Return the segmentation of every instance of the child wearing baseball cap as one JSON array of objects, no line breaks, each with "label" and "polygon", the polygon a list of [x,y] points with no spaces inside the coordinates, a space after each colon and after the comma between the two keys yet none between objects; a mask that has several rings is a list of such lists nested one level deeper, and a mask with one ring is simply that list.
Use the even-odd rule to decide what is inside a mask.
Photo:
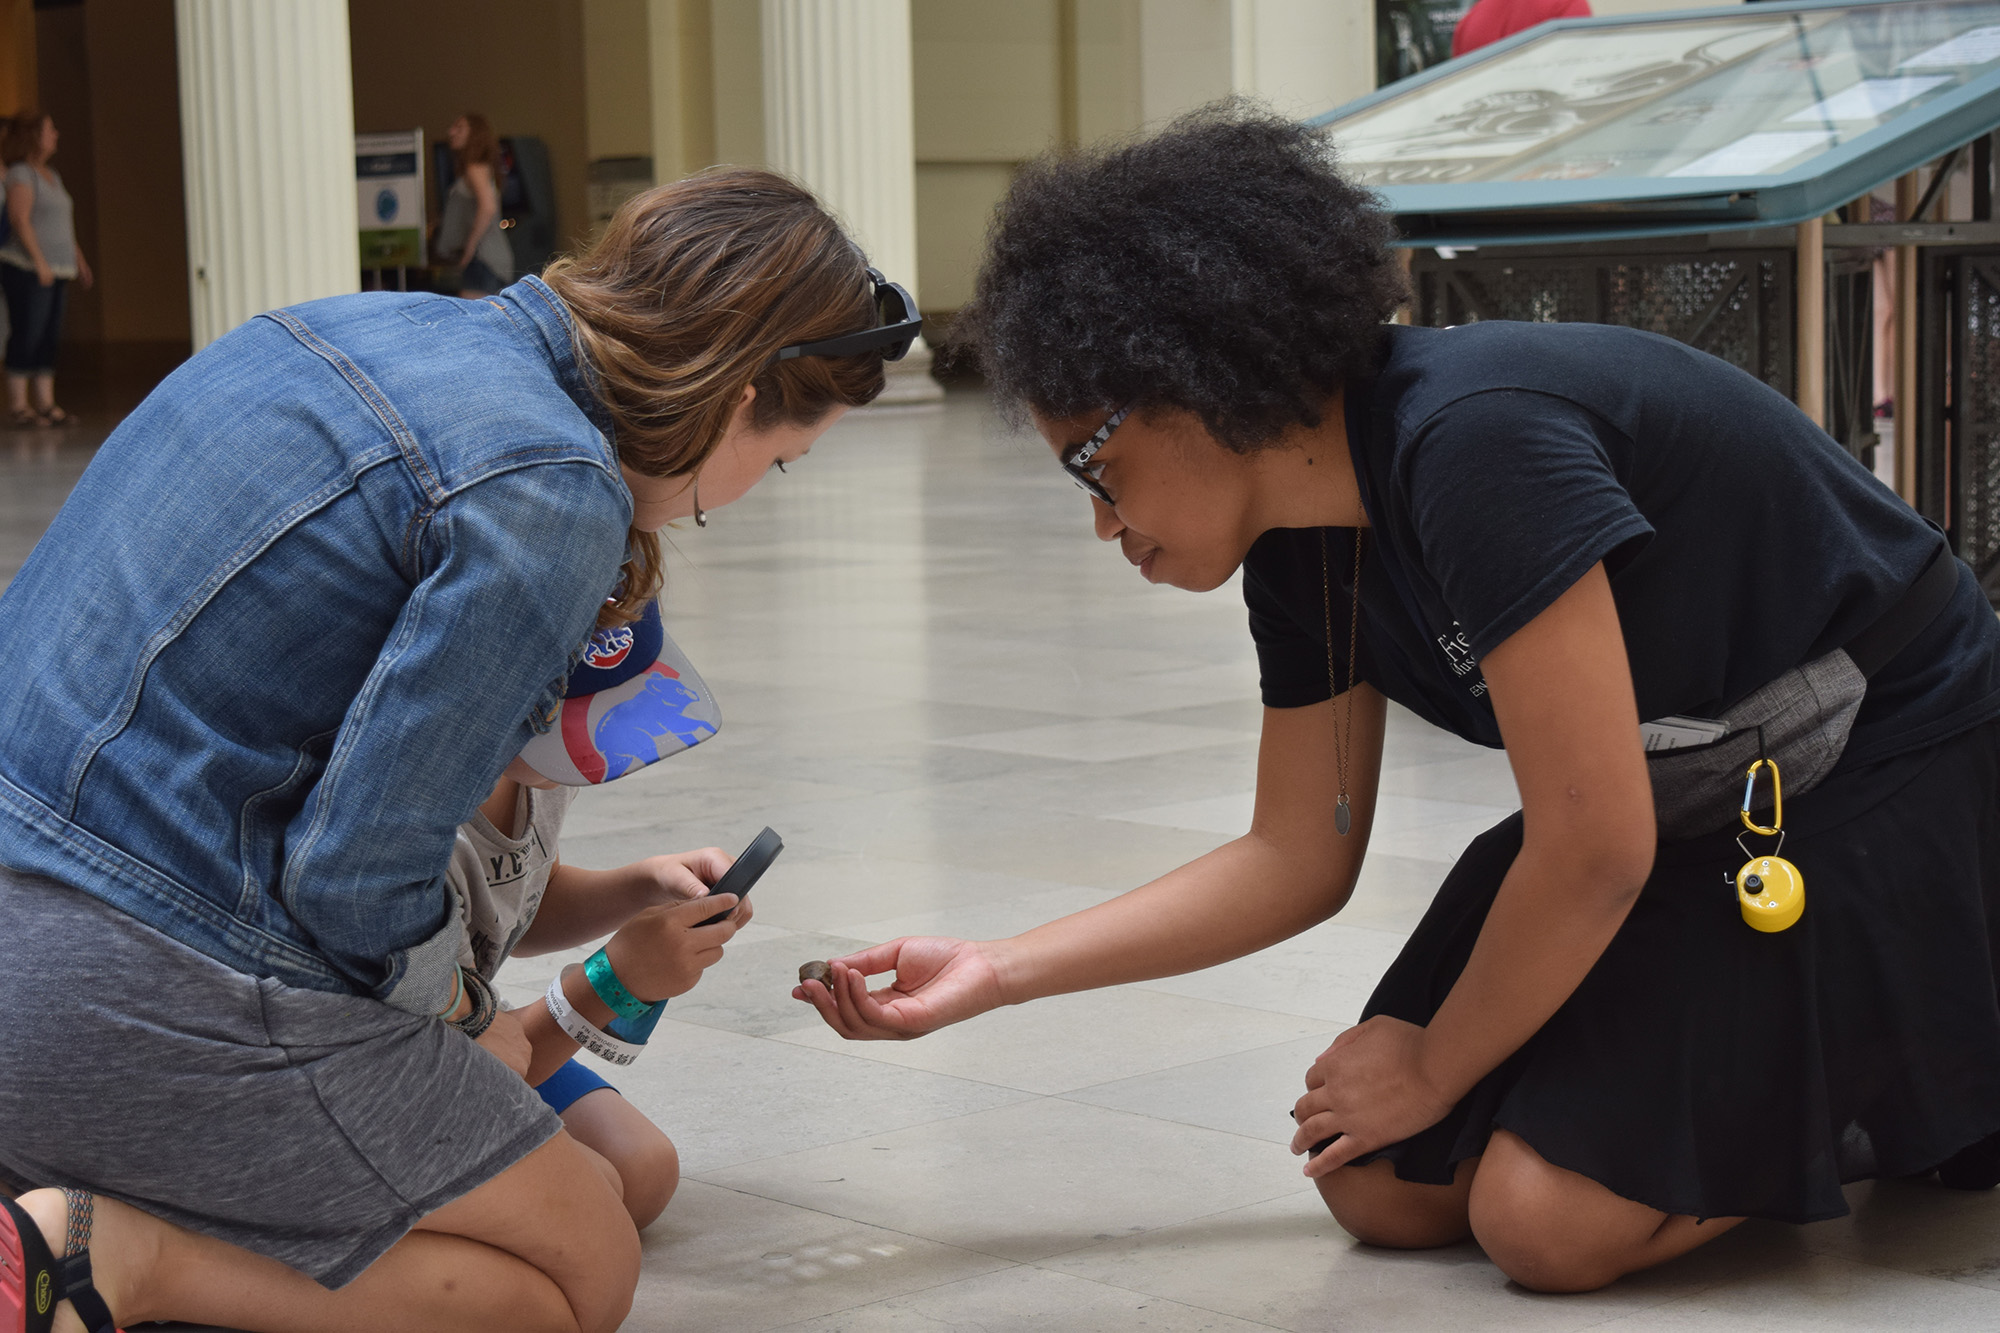
[{"label": "child wearing baseball cap", "polygon": [[614,870],[594,871],[560,863],[558,833],[577,788],[623,777],[715,734],[720,717],[706,686],[664,632],[656,602],[638,622],[596,630],[571,675],[553,726],[525,747],[472,819],[460,826],[447,873],[464,930],[459,960],[462,989],[446,1012],[477,1039],[498,1009],[492,983],[507,957],[568,949],[612,933],[604,948],[556,978],[543,1002],[519,1012],[530,1049],[525,1075],[575,1139],[598,1155],[638,1228],[646,1227],[662,1211],[678,1184],[678,1158],[666,1135],[577,1056],[580,1047],[620,1065],[637,1057],[665,999],[689,991],[751,912],[747,904],[713,925],[700,924],[737,901],[704,897],[732,862],[719,848],[651,857]]}]

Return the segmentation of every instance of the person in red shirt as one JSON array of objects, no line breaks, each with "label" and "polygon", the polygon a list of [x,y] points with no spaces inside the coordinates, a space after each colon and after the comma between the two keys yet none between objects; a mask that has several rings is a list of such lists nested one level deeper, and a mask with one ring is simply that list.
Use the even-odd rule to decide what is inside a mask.
[{"label": "person in red shirt", "polygon": [[1478,0],[1454,28],[1451,52],[1455,58],[1549,20],[1564,18],[1593,16],[1587,0]]}]

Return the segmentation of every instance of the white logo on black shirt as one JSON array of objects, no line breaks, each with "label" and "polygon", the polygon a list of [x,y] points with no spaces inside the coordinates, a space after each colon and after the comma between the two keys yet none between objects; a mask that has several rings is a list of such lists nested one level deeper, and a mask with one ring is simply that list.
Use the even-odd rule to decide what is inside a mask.
[{"label": "white logo on black shirt", "polygon": [[1436,642],[1453,674],[1462,679],[1469,675],[1475,678],[1468,683],[1469,692],[1475,697],[1484,697],[1487,687],[1478,670],[1478,661],[1459,623],[1455,620],[1448,632],[1437,636]]}]

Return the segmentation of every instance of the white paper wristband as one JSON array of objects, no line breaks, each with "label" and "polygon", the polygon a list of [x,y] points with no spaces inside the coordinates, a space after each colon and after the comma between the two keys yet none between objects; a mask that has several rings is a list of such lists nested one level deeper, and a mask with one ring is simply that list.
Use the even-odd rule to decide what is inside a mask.
[{"label": "white paper wristband", "polygon": [[584,1049],[609,1062],[620,1066],[632,1064],[645,1047],[617,1039],[599,1029],[571,1007],[562,988],[562,979],[559,975],[552,981],[544,998],[546,1007],[560,1028]]}]

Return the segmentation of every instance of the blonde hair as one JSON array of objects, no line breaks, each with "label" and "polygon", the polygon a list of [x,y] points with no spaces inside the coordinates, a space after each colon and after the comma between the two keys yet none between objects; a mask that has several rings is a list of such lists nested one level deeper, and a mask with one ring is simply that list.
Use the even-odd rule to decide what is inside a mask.
[{"label": "blonde hair", "polygon": [[[720,443],[746,387],[754,387],[753,426],[814,423],[836,406],[862,406],[881,392],[884,380],[882,353],[773,360],[781,347],[856,332],[878,322],[865,258],[809,191],[784,177],[762,170],[723,166],[653,189],[626,202],[587,252],[554,261],[542,276],[574,316],[576,348],[613,426],[613,443],[620,463],[650,478],[695,474]],[[608,623],[635,618],[661,585],[662,568],[657,535],[634,528],[621,592],[602,617]]]}]

